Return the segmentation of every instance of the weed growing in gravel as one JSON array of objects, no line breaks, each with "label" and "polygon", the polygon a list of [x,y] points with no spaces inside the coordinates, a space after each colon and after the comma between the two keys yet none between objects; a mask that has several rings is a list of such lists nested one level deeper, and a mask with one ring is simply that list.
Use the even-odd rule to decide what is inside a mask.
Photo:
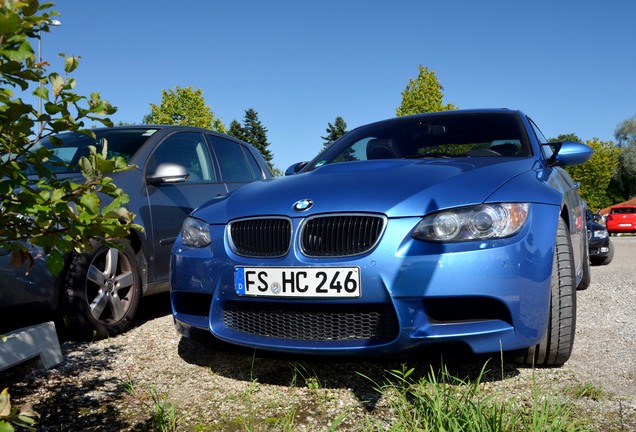
[{"label": "weed growing in gravel", "polygon": [[152,403],[148,403],[138,392],[132,380],[129,377],[124,383],[124,389],[127,394],[141,401],[141,403],[152,411],[151,418],[152,429],[163,432],[176,432],[178,429],[178,417],[176,407],[174,403],[169,401],[166,394],[160,394],[155,385],[146,386]]},{"label": "weed growing in gravel", "polygon": [[149,389],[151,398],[153,402],[152,409],[153,409],[152,422],[154,428],[162,432],[173,432],[178,430],[177,427],[178,421],[175,404],[168,400],[166,394],[159,394],[158,390],[154,386]]},{"label": "weed growing in gravel", "polygon": [[597,401],[601,400],[604,396],[604,391],[601,389],[588,382],[584,384],[575,384],[566,387],[566,393],[574,398],[580,399],[581,398],[587,398],[592,400]]},{"label": "weed growing in gravel", "polygon": [[292,365],[292,375],[291,386],[297,386],[299,382],[298,377],[302,378],[304,384],[308,389],[312,391],[316,391],[321,388],[321,384],[319,379],[315,371],[310,372],[301,364],[295,361]]},{"label": "weed growing in gravel", "polygon": [[[584,426],[575,419],[572,407],[564,402],[560,394],[552,395],[540,391],[535,382],[532,402],[529,407],[510,399],[500,400],[495,393],[489,393],[481,388],[480,384],[486,371],[487,362],[473,381],[452,376],[444,365],[438,372],[432,366],[427,375],[419,378],[414,377],[415,370],[404,365],[399,369],[387,371],[388,377],[384,383],[377,383],[364,375],[360,375],[372,381],[376,389],[388,401],[395,418],[389,430],[413,430],[428,431],[449,430],[502,432],[519,430],[532,431],[578,431],[585,430]],[[375,430],[380,425],[374,425],[370,429]]]}]

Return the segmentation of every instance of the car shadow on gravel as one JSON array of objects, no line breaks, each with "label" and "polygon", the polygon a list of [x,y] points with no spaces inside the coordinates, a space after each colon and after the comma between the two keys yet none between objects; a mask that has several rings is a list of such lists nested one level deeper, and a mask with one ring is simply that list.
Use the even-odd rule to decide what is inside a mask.
[{"label": "car shadow on gravel", "polygon": [[12,402],[19,404],[26,400],[36,400],[32,407],[39,415],[37,422],[38,430],[56,431],[69,430],[90,430],[112,431],[131,430],[132,423],[121,415],[121,406],[126,404],[127,395],[126,384],[110,372],[113,368],[111,359],[117,356],[122,349],[117,347],[96,348],[84,343],[65,343],[64,348],[64,363],[52,369],[33,368],[28,362],[4,371],[0,373],[0,388],[9,388]]},{"label": "car shadow on gravel", "polygon": [[517,364],[486,356],[478,356],[456,347],[445,347],[428,353],[399,358],[379,357],[307,356],[274,353],[249,349],[231,345],[218,340],[209,335],[198,335],[194,338],[181,338],[178,347],[178,352],[181,358],[188,363],[206,368],[217,374],[230,379],[245,381],[257,381],[262,384],[291,387],[296,386],[307,386],[308,381],[321,388],[338,389],[350,389],[363,406],[369,411],[373,410],[381,395],[380,388],[389,382],[397,383],[399,375],[412,368],[413,372],[408,378],[416,381],[421,378],[442,380],[443,376],[457,378],[467,382],[493,382],[507,380],[520,374]]},{"label": "car shadow on gravel", "polygon": [[147,322],[152,320],[158,318],[171,314],[170,294],[166,292],[152,295],[147,297],[143,297],[140,301],[138,309],[132,326],[137,327],[141,326]]}]

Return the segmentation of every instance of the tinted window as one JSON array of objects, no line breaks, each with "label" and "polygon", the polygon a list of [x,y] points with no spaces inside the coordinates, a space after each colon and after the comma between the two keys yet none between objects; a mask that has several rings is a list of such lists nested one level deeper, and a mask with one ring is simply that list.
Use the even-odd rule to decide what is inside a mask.
[{"label": "tinted window", "polygon": [[623,208],[612,208],[610,212],[613,214],[632,214],[636,213],[636,207],[625,207]]},{"label": "tinted window", "polygon": [[250,166],[252,170],[258,178],[258,179],[262,179],[263,178],[263,174],[261,168],[256,160],[252,154],[248,149],[243,146],[241,146],[241,147]]},{"label": "tinted window", "polygon": [[537,139],[541,145],[541,150],[545,158],[548,159],[553,155],[554,151],[553,146],[549,145],[543,145],[549,143],[549,142],[535,123],[529,118],[528,119],[529,122]]},{"label": "tinted window", "polygon": [[165,139],[158,147],[152,155],[147,164],[147,173],[152,173],[160,164],[167,163],[172,163],[180,165],[186,168],[190,175],[187,181],[191,182],[210,181],[217,181],[207,144],[202,134],[198,133],[187,132],[174,134]]},{"label": "tinted window", "polygon": [[260,171],[258,177],[248,161],[241,145],[233,141],[214,136],[210,138],[213,140],[213,145],[220,167],[222,180],[226,182],[250,182],[261,178]]},{"label": "tinted window", "polygon": [[466,114],[446,114],[405,117],[377,123],[356,129],[346,135],[320,155],[313,163],[313,168],[330,163],[376,159],[413,158],[482,157],[528,157],[531,153],[524,130],[516,114],[510,113],[470,113]]},{"label": "tinted window", "polygon": [[80,172],[79,161],[81,157],[89,155],[89,146],[95,146],[100,153],[105,144],[108,150],[107,157],[122,156],[127,162],[156,131],[156,129],[142,128],[138,129],[95,130],[96,139],[84,134],[76,133],[66,133],[55,136],[62,141],[63,145],[57,146],[48,138],[42,139],[37,145],[52,149],[54,154],[51,162],[63,162],[66,165],[56,164],[51,165],[52,170],[59,173],[74,172]]}]

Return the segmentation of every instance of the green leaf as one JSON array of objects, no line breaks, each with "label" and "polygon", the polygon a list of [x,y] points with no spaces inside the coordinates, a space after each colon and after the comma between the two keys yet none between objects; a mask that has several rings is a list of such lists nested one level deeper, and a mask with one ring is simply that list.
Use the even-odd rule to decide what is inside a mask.
[{"label": "green leaf", "polygon": [[95,170],[94,170],[92,165],[89,160],[85,157],[81,157],[79,161],[79,165],[82,172],[85,178],[91,178],[95,177]]},{"label": "green leaf", "polygon": [[49,257],[47,261],[47,267],[53,275],[59,275],[64,267],[64,260],[63,256],[58,249],[51,249]]},{"label": "green leaf", "polygon": [[49,81],[51,84],[53,91],[53,95],[56,97],[60,95],[64,88],[64,81],[60,75],[56,73],[52,73],[49,77]]},{"label": "green leaf", "polygon": [[65,71],[66,73],[70,73],[74,71],[77,67],[78,66],[79,58],[74,56],[70,56],[65,58]]},{"label": "green leaf", "polygon": [[15,430],[12,425],[7,422],[0,420],[0,432],[15,432]]},{"label": "green leaf", "polygon": [[48,88],[43,86],[39,86],[34,90],[33,94],[36,96],[45,100],[49,100],[49,95]]},{"label": "green leaf", "polygon": [[83,195],[80,201],[82,205],[84,205],[88,211],[92,214],[98,214],[99,208],[101,202],[98,196],[94,193],[88,193]]}]

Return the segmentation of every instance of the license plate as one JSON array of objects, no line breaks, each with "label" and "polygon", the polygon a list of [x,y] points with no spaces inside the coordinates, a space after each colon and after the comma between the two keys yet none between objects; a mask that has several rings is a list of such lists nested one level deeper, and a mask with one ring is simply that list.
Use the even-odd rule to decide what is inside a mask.
[{"label": "license plate", "polygon": [[290,297],[312,297],[327,298],[360,297],[360,272],[358,267],[235,267],[235,290],[238,295],[257,296]]},{"label": "license plate", "polygon": [[630,223],[620,223],[619,226],[622,227],[629,227],[633,225]]}]

